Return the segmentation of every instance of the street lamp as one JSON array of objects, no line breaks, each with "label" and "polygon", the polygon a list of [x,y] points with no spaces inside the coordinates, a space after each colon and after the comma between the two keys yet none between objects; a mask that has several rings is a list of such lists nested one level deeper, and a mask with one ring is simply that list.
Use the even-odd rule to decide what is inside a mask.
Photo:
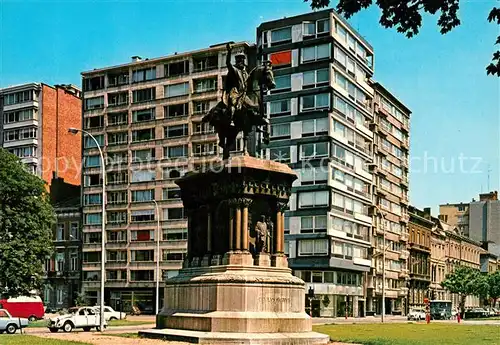
[{"label": "street lamp", "polygon": [[105,163],[103,154],[100,146],[98,142],[94,136],[88,132],[82,129],[73,128],[69,128],[68,132],[72,134],[78,134],[76,133],[81,132],[92,138],[98,148],[101,160],[102,186],[102,195],[101,199],[102,204],[101,235],[101,268],[100,297],[100,332],[104,332],[104,294],[105,272],[105,240],[105,221],[106,217],[105,210],[105,183],[106,179],[105,172]]},{"label": "street lamp", "polygon": [[159,301],[160,297],[159,293],[160,271],[160,217],[159,208],[155,199],[151,200],[154,202],[156,208],[157,226],[156,248],[157,253],[156,268],[156,315],[158,315],[159,311]]}]

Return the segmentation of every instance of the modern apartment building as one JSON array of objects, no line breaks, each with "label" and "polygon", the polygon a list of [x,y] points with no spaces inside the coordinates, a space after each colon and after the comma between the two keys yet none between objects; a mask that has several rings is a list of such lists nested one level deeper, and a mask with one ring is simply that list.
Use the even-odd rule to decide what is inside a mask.
[{"label": "modern apartment building", "polygon": [[431,209],[427,208],[420,210],[410,205],[408,212],[410,216],[409,227],[409,240],[408,245],[410,253],[410,257],[408,263],[410,275],[408,297],[408,307],[425,307],[424,298],[432,298],[430,291],[431,275],[431,238],[432,230],[435,225],[431,218]]},{"label": "modern apartment building", "polygon": [[271,123],[271,142],[262,153],[266,158],[287,163],[298,173],[299,179],[294,182],[288,210],[285,218],[286,250],[292,270],[307,283],[306,289],[314,293],[314,298],[306,300],[306,306],[313,316],[363,316],[366,310],[366,280],[372,264],[370,258],[373,199],[373,175],[369,167],[374,162],[373,133],[368,127],[373,121],[372,105],[374,94],[370,79],[373,74],[373,47],[333,10],[326,10],[263,23],[257,29],[258,61],[271,60],[277,86],[266,98],[266,110]]},{"label": "modern apartment building", "polygon": [[451,204],[447,204],[443,204],[439,206],[439,218],[444,222],[448,224],[453,227],[456,227],[462,234],[469,235],[469,203],[459,203]]},{"label": "modern apartment building", "polygon": [[80,184],[81,149],[80,141],[71,136],[66,130],[70,127],[81,127],[81,108],[80,89],[73,85],[59,85],[51,86],[41,83],[29,83],[0,89],[0,146],[21,158],[31,172],[38,175],[49,184],[54,175],[63,178],[69,183]]},{"label": "modern apartment building", "polygon": [[[373,83],[375,93],[373,105],[374,119],[369,125],[374,134],[374,163],[369,166],[374,175],[375,192],[374,228],[372,242],[374,248],[373,267],[368,279],[368,288],[367,297],[370,310],[378,314],[382,313],[382,295],[383,273],[385,269],[385,313],[390,314],[404,314],[407,309],[408,283],[409,276],[408,263],[409,253],[407,249],[408,236],[409,176],[409,126],[411,111],[396,97],[379,83]],[[382,254],[385,247],[385,266]]]},{"label": "modern apartment building", "polygon": [[486,194],[480,194],[479,201],[472,201],[469,205],[469,227],[468,236],[473,240],[483,243],[484,248],[496,256],[500,256],[500,200],[498,200],[498,192],[494,191]]},{"label": "modern apartment building", "polygon": [[[106,253],[105,302],[118,309],[129,311],[134,305],[144,313],[154,313],[155,297],[155,281],[159,280],[162,288],[164,278],[176,275],[182,264],[186,251],[187,223],[175,178],[217,159],[217,136],[208,124],[201,123],[202,118],[221,98],[223,81],[226,70],[226,43],[201,50],[152,59],[133,58],[132,62],[122,65],[102,68],[82,73],[84,111],[83,116],[83,128],[93,134],[103,148],[106,165],[106,218],[102,220],[101,207],[102,176],[98,150],[90,137],[83,137],[83,148],[85,163],[83,171],[83,288],[94,304],[99,298],[101,254],[101,221],[106,222]],[[245,53],[250,64],[253,60],[255,47],[245,43],[234,43],[233,54]],[[158,276],[155,268],[159,259],[161,272]],[[159,239],[160,253],[155,249]],[[158,216],[161,229],[157,232]],[[160,209],[157,214],[154,200]]]}]

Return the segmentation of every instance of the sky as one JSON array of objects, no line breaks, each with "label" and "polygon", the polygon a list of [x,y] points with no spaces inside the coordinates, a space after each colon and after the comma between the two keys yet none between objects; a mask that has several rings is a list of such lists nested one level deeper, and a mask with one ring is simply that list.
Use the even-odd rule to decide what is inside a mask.
[{"label": "sky", "polygon": [[[410,201],[416,207],[433,207],[433,214],[438,215],[438,204],[468,201],[489,190],[500,190],[500,78],[485,75],[485,67],[490,61],[499,27],[485,20],[496,1],[492,0],[478,1],[461,1],[460,17],[462,25],[444,36],[439,33],[436,17],[425,16],[420,34],[410,40],[393,29],[385,29],[378,24],[380,11],[374,6],[352,17],[349,22],[375,49],[375,70],[374,79],[381,83],[412,110],[410,138]],[[229,41],[244,41],[255,42],[256,28],[261,22],[287,17],[311,11],[309,5],[302,0],[232,1],[45,1],[22,1],[0,0],[0,87],[34,81],[50,84],[67,83],[81,85],[80,72],[129,62],[131,56],[138,55],[144,58],[153,58],[206,47],[213,44]]]}]

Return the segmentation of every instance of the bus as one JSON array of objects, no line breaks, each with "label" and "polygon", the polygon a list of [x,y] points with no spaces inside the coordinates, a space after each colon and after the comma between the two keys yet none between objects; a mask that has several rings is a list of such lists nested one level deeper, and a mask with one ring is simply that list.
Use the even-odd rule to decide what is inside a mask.
[{"label": "bus", "polygon": [[34,321],[38,319],[42,319],[44,315],[44,308],[42,300],[39,296],[34,296],[30,297],[26,296],[20,296],[15,298],[0,299],[0,309],[5,309],[14,317],[26,318],[30,321]]},{"label": "bus", "polygon": [[446,320],[451,319],[452,315],[452,302],[449,300],[431,300],[430,303],[430,309],[431,319],[438,320]]}]

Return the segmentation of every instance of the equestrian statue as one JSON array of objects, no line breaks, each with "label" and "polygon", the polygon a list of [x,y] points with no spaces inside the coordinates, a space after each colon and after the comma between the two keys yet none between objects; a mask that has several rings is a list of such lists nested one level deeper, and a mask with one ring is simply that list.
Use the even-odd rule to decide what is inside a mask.
[{"label": "equestrian statue", "polygon": [[246,71],[245,56],[242,52],[235,55],[235,64],[231,64],[231,56],[232,48],[229,42],[226,46],[227,50],[226,63],[228,69],[228,73],[225,82],[221,101],[211,109],[202,121],[207,122],[214,127],[219,139],[219,145],[223,150],[223,159],[229,158],[229,152],[231,148],[235,143],[238,133],[243,131],[243,150],[246,155],[247,151],[248,137],[254,125],[259,132],[263,133],[263,140],[265,144],[269,144],[269,121],[265,118],[263,108],[263,96],[266,91],[274,88],[275,86],[271,63],[268,61],[248,72]]}]

